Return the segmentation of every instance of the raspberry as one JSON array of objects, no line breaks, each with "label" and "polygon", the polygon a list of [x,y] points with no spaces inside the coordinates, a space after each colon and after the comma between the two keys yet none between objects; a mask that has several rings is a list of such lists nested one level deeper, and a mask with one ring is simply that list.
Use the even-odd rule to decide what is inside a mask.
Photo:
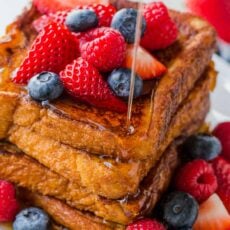
[{"label": "raspberry", "polygon": [[83,5],[96,4],[94,3],[101,4],[108,4],[109,2],[109,0],[64,0],[66,1],[60,0],[33,0],[33,3],[41,13],[54,13],[58,11],[65,10],[69,10],[73,9],[77,6],[79,5]]},{"label": "raspberry", "polygon": [[126,230],[165,230],[165,227],[160,223],[153,219],[142,219],[144,220],[140,220],[133,223],[128,226]]},{"label": "raspberry", "polygon": [[103,27],[99,28],[93,29],[81,36],[80,43],[80,49],[82,57],[97,68],[99,71],[106,72],[112,71],[112,70],[121,66],[124,60],[126,53],[126,46],[125,41],[122,35],[117,31],[111,28]]},{"label": "raspberry", "polygon": [[71,32],[61,25],[54,23],[50,23],[52,24],[47,25],[44,29],[38,36],[35,40],[27,56],[21,65],[15,76],[13,80],[16,83],[22,84],[26,84],[33,76],[44,71],[50,71],[58,74],[62,70],[64,69],[67,64],[72,62],[76,58],[79,56],[79,43],[77,38],[71,34]]},{"label": "raspberry", "polygon": [[[112,20],[113,16],[116,12],[116,10],[114,6],[110,4],[106,5],[98,4],[92,4],[94,5],[78,6],[77,5],[76,9],[92,9],[96,14],[98,18],[99,22],[98,26],[101,27],[106,26],[104,27],[109,27]],[[47,25],[52,22],[61,23],[59,24],[64,24],[67,16],[71,11],[72,10],[65,10],[63,11],[58,11],[54,13],[51,13],[47,15],[43,15],[37,19],[33,22],[33,25],[36,31],[39,32]]]},{"label": "raspberry", "polygon": [[98,17],[99,21],[99,27],[109,27],[111,23],[113,17],[116,12],[116,8],[112,5],[110,4],[106,5],[100,4],[92,4],[94,5],[89,5],[89,8],[93,7],[91,8],[94,10]]},{"label": "raspberry", "polygon": [[178,32],[176,25],[171,19],[168,13],[168,11],[166,7],[163,3],[159,2],[154,2],[146,5],[144,9],[144,15],[147,25],[146,31],[142,39],[141,40],[141,45],[147,49],[152,50],[165,48],[172,44],[177,38]]},{"label": "raspberry", "polygon": [[16,215],[19,210],[19,205],[16,199],[15,198],[15,190],[14,186],[10,183],[6,181],[0,180],[0,222],[6,222],[13,221]]},{"label": "raspberry", "polygon": [[222,153],[223,157],[229,161],[230,161],[230,122],[225,122],[220,124],[214,129],[213,133],[220,141],[222,145]]},{"label": "raspberry", "polygon": [[119,112],[126,112],[127,108],[126,104],[114,95],[101,75],[99,73],[96,68],[95,68],[89,63],[81,57],[77,59],[72,63],[66,66],[65,70],[60,73],[60,77],[63,84],[67,91],[75,98],[83,101],[100,108],[108,109]]},{"label": "raspberry", "polygon": [[211,165],[205,161],[203,160],[195,160],[191,162],[190,162],[180,169],[177,175],[175,183],[176,189],[180,191],[186,192],[190,194],[198,200],[196,201],[202,202],[209,198],[216,190],[217,188],[217,179],[215,175]]},{"label": "raspberry", "polygon": [[219,157],[220,158],[215,159],[212,164],[217,178],[218,184],[217,194],[218,194],[228,210],[230,213],[230,163],[229,163],[225,160],[223,158]]}]

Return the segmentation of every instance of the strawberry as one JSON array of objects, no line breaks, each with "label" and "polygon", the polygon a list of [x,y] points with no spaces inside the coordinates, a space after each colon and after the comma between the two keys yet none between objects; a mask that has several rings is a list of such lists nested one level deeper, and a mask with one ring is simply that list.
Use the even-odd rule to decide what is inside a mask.
[{"label": "strawberry", "polygon": [[[94,10],[98,17],[99,22],[98,26],[100,27],[105,26],[105,27],[109,27],[114,14],[116,13],[116,10],[114,6],[110,4],[106,5],[98,4],[91,4],[93,5],[80,6],[74,7],[77,9],[89,9]],[[39,32],[48,24],[51,22],[55,22],[57,23],[64,24],[67,16],[70,11],[71,13],[71,10],[65,10],[61,11],[58,11],[54,13],[51,13],[47,15],[43,15],[37,19],[33,22],[33,25],[36,31]]]},{"label": "strawberry", "polygon": [[204,17],[206,19],[215,27],[218,32],[219,36],[224,40],[228,42],[230,42],[230,31],[229,27],[230,17],[230,1],[228,0],[187,0],[187,4],[190,9],[194,12],[200,16]]},{"label": "strawberry", "polygon": [[58,11],[66,10],[70,10],[75,8],[76,6],[81,5],[97,4],[101,3],[102,4],[109,4],[109,0],[64,0],[66,1],[60,0],[33,0],[33,3],[41,13],[54,13]]},{"label": "strawberry", "polygon": [[200,206],[199,211],[198,218],[193,227],[194,230],[229,230],[230,228],[230,216],[227,211],[222,202],[217,194],[213,194],[209,199],[202,204]]},{"label": "strawberry", "polygon": [[16,199],[15,196],[15,190],[14,186],[10,183],[6,181],[0,180],[0,222],[6,222],[13,221],[16,215],[19,210],[19,204]]},{"label": "strawberry", "polygon": [[167,47],[173,43],[177,39],[178,31],[176,25],[172,20],[169,15],[168,11],[165,5],[161,2],[152,2],[154,3],[147,4],[144,8],[144,16],[147,24],[146,31],[142,39],[141,40],[141,45],[145,48],[151,50],[162,49]]},{"label": "strawberry", "polygon": [[81,37],[80,42],[80,46],[81,56],[90,63],[96,67],[99,71],[106,72],[112,71],[112,70],[121,66],[124,60],[125,56],[126,48],[126,44],[124,39],[122,35],[116,30],[112,28],[103,27],[99,28],[93,29],[85,33]]},{"label": "strawberry", "polygon": [[77,38],[71,34],[71,32],[63,26],[55,23],[50,23],[52,24],[47,25],[44,29],[38,36],[33,43],[31,48],[27,56],[19,68],[13,80],[16,83],[22,84],[26,84],[33,76],[43,71],[51,71],[55,73],[58,73],[65,68],[65,66],[79,56],[79,43]]},{"label": "strawberry", "polygon": [[212,164],[216,175],[217,176],[218,186],[217,194],[219,195],[229,212],[230,212],[230,163],[220,157],[219,157],[215,159]]},{"label": "strawberry", "polygon": [[[147,51],[140,46],[139,46],[137,50],[136,70],[136,72],[143,80],[147,80],[155,78],[160,76],[166,72],[166,67],[161,63]],[[126,55],[123,65],[124,67],[129,68],[131,69],[134,56],[134,46],[132,45],[127,46]]]},{"label": "strawberry", "polygon": [[65,88],[69,93],[71,95],[77,99],[81,100],[97,107],[111,110],[119,112],[126,112],[127,108],[126,104],[114,95],[112,91],[109,88],[107,84],[103,79],[103,78],[97,70],[97,69],[92,66],[89,62],[80,57],[73,61],[73,63],[66,66],[65,70],[60,73],[60,77],[63,84]]},{"label": "strawberry", "polygon": [[222,153],[223,157],[229,161],[230,163],[230,122],[224,122],[220,124],[214,129],[213,133],[220,141],[222,145]]},{"label": "strawberry", "polygon": [[127,230],[165,230],[165,227],[160,223],[153,219],[143,219],[138,221],[137,221],[129,225],[126,229]]},{"label": "strawberry", "polygon": [[207,199],[208,198],[216,191],[217,187],[217,180],[212,167],[210,164],[203,160],[195,160],[193,161],[188,163],[180,169],[177,175],[175,183],[176,189],[180,191],[186,192],[193,196],[197,199],[197,201],[201,202]]}]

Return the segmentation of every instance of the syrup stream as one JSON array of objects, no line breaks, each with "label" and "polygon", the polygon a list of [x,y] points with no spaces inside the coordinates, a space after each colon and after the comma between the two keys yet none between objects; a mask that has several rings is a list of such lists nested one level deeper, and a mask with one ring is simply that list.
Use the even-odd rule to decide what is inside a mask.
[{"label": "syrup stream", "polygon": [[134,94],[135,78],[137,55],[137,51],[140,41],[141,35],[142,17],[143,6],[144,6],[143,2],[139,0],[138,5],[137,23],[136,24],[135,37],[133,59],[131,71],[131,75],[130,90],[129,98],[128,103],[127,122],[128,129],[130,126],[132,114],[132,110]]}]

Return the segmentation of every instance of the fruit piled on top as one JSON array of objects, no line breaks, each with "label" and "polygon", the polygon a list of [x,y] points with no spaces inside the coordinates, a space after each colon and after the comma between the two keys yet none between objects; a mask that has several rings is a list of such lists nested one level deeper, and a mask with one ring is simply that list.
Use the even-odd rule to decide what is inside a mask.
[{"label": "fruit piled on top", "polygon": [[[107,4],[75,5],[75,1],[38,1],[34,0],[34,3],[40,11],[46,13],[33,22],[34,28],[38,31],[38,36],[34,41],[26,57],[13,78],[13,81],[18,84],[28,84],[28,90],[31,97],[38,101],[46,101],[58,99],[64,91],[79,100],[100,108],[111,110],[118,112],[126,112],[127,108],[127,100],[129,96],[131,76],[131,71],[134,55],[134,46],[135,34],[138,11],[133,8],[124,8],[117,11],[113,5]],[[178,31],[176,26],[169,15],[168,10],[164,4],[160,2],[153,2],[153,3],[145,5],[142,17],[141,30],[141,42],[137,49],[137,63],[135,69],[134,99],[140,97],[143,93],[143,87],[144,81],[155,79],[163,75],[167,70],[165,66],[161,63],[152,55],[152,51],[165,48],[173,43],[177,38]]]},{"label": "fruit piled on top", "polygon": [[[182,159],[182,165],[178,170],[172,182],[170,190],[163,197],[156,208],[149,216],[153,218],[144,218],[136,221],[127,226],[126,230],[164,230],[168,229],[185,230],[230,230],[230,143],[230,122],[225,122],[217,126],[212,135],[208,134],[198,134],[190,137],[186,140],[181,149]],[[35,207],[31,207],[20,210],[16,195],[14,186],[8,182],[0,180],[0,223],[13,221],[13,230],[33,230],[37,229],[42,230],[48,230],[50,221],[48,215],[42,210]]]}]

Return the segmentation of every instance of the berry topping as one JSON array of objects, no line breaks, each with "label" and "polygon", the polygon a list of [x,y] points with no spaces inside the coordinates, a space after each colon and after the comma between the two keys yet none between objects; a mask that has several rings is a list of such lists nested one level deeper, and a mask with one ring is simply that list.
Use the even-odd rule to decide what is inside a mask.
[{"label": "berry topping", "polygon": [[51,71],[55,73],[58,73],[65,68],[65,66],[79,56],[79,43],[77,38],[71,34],[69,30],[63,26],[55,23],[52,23],[47,26],[44,29],[38,36],[33,43],[32,47],[29,52],[27,56],[19,68],[13,80],[16,83],[22,84],[26,84],[32,77],[44,71]]},{"label": "berry topping", "polygon": [[183,150],[184,154],[188,155],[190,159],[197,159],[212,160],[218,156],[221,152],[222,149],[220,141],[215,137],[210,135],[200,134],[189,137],[187,140],[186,140],[183,146]]},{"label": "berry topping", "polygon": [[[137,10],[136,10],[132,8],[126,8],[118,11],[114,16],[111,23],[111,27],[118,30],[124,37],[127,43],[131,44],[134,43],[135,39],[136,24],[137,18]],[[146,29],[146,22],[144,18],[142,20],[142,31],[141,36],[143,36]]]},{"label": "berry topping", "polygon": [[229,230],[230,228],[230,216],[225,208],[218,195],[214,194],[209,198],[209,199],[199,206],[199,214],[197,220],[194,225],[193,230]]},{"label": "berry topping", "polygon": [[[96,13],[98,21],[98,26],[101,27],[106,26],[104,27],[109,27],[111,23],[113,16],[116,12],[116,10],[114,6],[110,4],[106,5],[98,4],[92,4],[94,5],[78,6],[76,8],[77,10],[81,10],[86,9],[94,11]],[[43,15],[37,19],[33,22],[33,25],[36,30],[36,31],[40,32],[45,26],[51,22],[55,22],[57,23],[64,24],[66,20],[67,16],[71,11],[70,10],[66,10],[64,11],[59,11],[55,13],[51,13],[47,15]]]},{"label": "berry topping", "polygon": [[111,22],[113,17],[116,12],[116,8],[111,4],[104,5],[102,4],[95,4],[85,7],[90,9],[92,8],[95,12],[96,13],[99,20],[99,27],[110,27]]},{"label": "berry topping", "polygon": [[143,219],[138,221],[137,221],[129,225],[126,229],[127,230],[165,230],[165,227],[160,223],[153,219]]},{"label": "berry topping", "polygon": [[79,5],[99,4],[108,4],[109,2],[109,0],[64,0],[66,1],[60,0],[33,0],[33,3],[41,13],[54,13],[58,11],[67,10],[71,10],[75,8]]},{"label": "berry topping", "polygon": [[197,217],[198,213],[198,205],[195,199],[190,195],[186,193],[182,192],[172,192],[163,199],[160,204],[160,209],[162,219],[171,227],[174,229],[179,229],[188,227],[192,227]]},{"label": "berry topping", "polygon": [[31,207],[23,210],[16,216],[16,219],[13,224],[13,229],[16,230],[48,230],[50,225],[50,220],[47,214],[42,210],[38,208]]},{"label": "berry topping", "polygon": [[[149,80],[160,76],[166,72],[166,67],[161,63],[147,51],[140,46],[139,46],[137,50],[136,69],[136,73],[144,80]],[[131,69],[134,56],[134,47],[133,45],[129,45],[127,48],[125,60],[123,64],[124,67],[129,68]]]},{"label": "berry topping", "polygon": [[96,14],[94,11],[86,9],[82,9],[84,10],[74,10],[68,14],[67,18],[66,19],[65,24],[71,31],[76,32],[82,32],[95,27],[98,25],[98,19]]},{"label": "berry topping", "polygon": [[188,7],[194,12],[203,17],[207,20],[215,27],[218,32],[219,36],[224,40],[228,42],[230,42],[230,31],[229,27],[230,17],[230,1],[228,0],[187,0]]},{"label": "berry topping", "polygon": [[0,222],[8,222],[13,221],[16,215],[19,210],[19,205],[15,197],[15,190],[14,186],[10,183],[6,181],[0,180]]},{"label": "berry topping", "polygon": [[207,199],[208,198],[216,191],[217,187],[217,180],[211,165],[206,162],[203,160],[195,160],[192,162],[188,163],[180,169],[176,178],[175,185],[177,189],[177,190],[181,191],[186,192],[193,196],[197,199],[197,201],[201,202]]},{"label": "berry topping", "polygon": [[222,158],[220,157],[213,161],[213,166],[217,179],[218,183],[218,187],[217,194],[219,195],[225,206],[228,210],[230,213],[230,163]]},{"label": "berry topping", "polygon": [[125,58],[126,46],[123,36],[119,32],[112,28],[103,27],[99,28],[93,29],[81,36],[80,45],[81,54],[83,58],[93,65],[100,71],[104,72],[111,71],[116,68],[119,68],[122,64]]},{"label": "berry topping", "polygon": [[92,66],[92,65],[82,58],[77,58],[73,63],[66,66],[65,70],[60,73],[60,77],[63,84],[66,90],[73,96],[78,99],[86,102],[97,107],[111,110],[119,112],[126,112],[127,108],[126,104],[114,95],[103,78],[99,73],[96,68]]},{"label": "berry topping", "polygon": [[141,45],[145,48],[151,50],[161,49],[165,48],[173,43],[177,39],[178,31],[178,30],[175,24],[171,19],[169,15],[168,11],[165,5],[161,2],[152,2],[154,3],[147,4],[144,9],[144,16],[147,24],[146,31],[141,41]]},{"label": "berry topping", "polygon": [[230,122],[226,122],[219,124],[214,130],[213,134],[219,139],[222,145],[222,153],[224,158],[230,161]]},{"label": "berry topping", "polygon": [[42,101],[52,100],[56,99],[61,96],[61,95],[63,91],[63,87],[60,80],[58,75],[54,73],[50,72],[43,72],[37,75],[36,75],[30,79],[28,86],[29,95],[35,100]]},{"label": "berry topping", "polygon": [[[131,74],[131,70],[129,69],[122,68],[114,70],[109,76],[108,79],[108,83],[110,87],[117,96],[123,98],[123,99],[127,99],[129,98],[130,90]],[[143,81],[137,74],[135,77],[134,97],[135,98],[139,97],[141,95],[143,88]]]}]

